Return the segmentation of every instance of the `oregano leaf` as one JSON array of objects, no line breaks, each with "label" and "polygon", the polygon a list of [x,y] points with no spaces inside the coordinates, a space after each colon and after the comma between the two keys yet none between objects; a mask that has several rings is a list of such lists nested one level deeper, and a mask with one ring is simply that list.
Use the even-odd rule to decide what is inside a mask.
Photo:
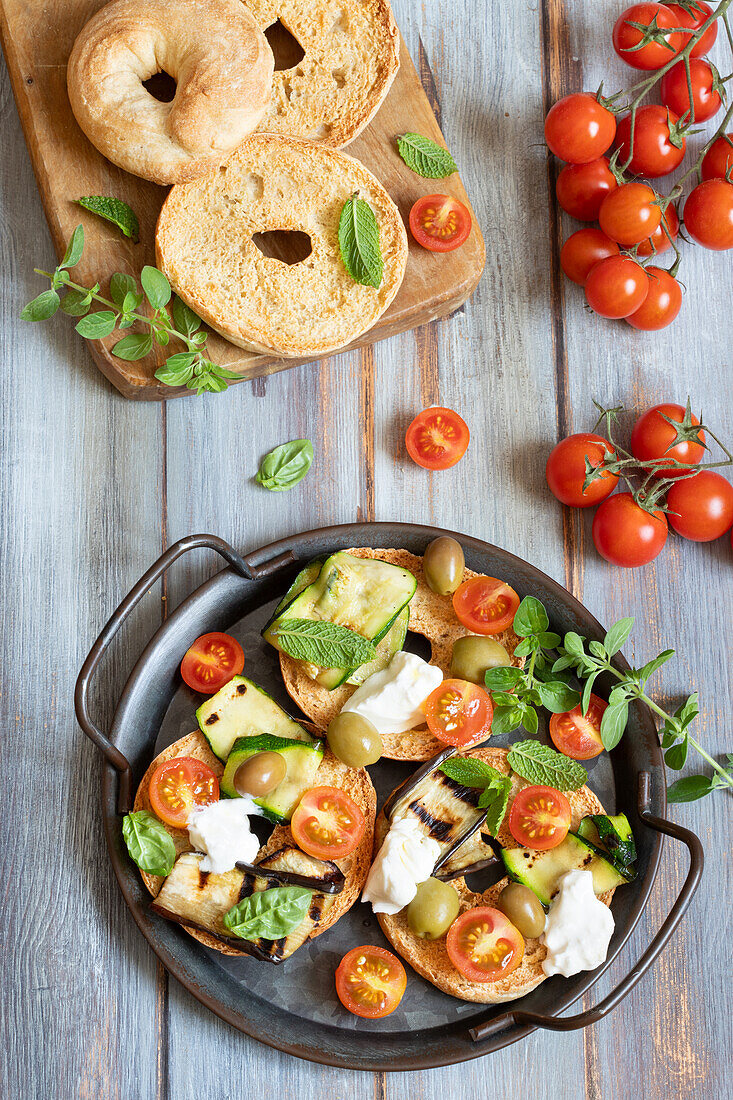
[{"label": "oregano leaf", "polygon": [[165,275],[156,268],[146,264],[142,269],[140,279],[146,297],[151,306],[157,310],[163,309],[170,300],[172,292],[170,285]]},{"label": "oregano leaf", "polygon": [[126,361],[136,361],[141,359],[151,351],[153,344],[153,337],[149,334],[129,334],[116,343],[111,350],[114,355],[119,358]]},{"label": "oregano leaf", "polygon": [[53,316],[57,311],[60,305],[60,299],[58,294],[55,289],[50,289],[43,292],[25,306],[21,312],[20,317],[23,321],[36,322],[46,320]]},{"label": "oregano leaf", "polygon": [[70,268],[76,266],[81,258],[84,246],[84,227],[80,224],[75,228],[69,241],[63,258],[59,266],[61,268]]},{"label": "oregano leaf", "polygon": [[86,339],[100,339],[106,337],[114,330],[118,316],[111,310],[104,310],[91,313],[81,318],[75,326],[77,332]]}]

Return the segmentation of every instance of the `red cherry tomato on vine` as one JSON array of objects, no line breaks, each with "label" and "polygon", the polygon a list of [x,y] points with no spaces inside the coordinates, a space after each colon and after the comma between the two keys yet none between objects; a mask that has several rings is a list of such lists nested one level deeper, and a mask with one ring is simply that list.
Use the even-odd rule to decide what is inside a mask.
[{"label": "red cherry tomato on vine", "polygon": [[682,305],[682,290],[680,284],[666,269],[648,265],[645,269],[650,281],[647,296],[639,309],[625,318],[628,324],[637,329],[647,331],[655,331],[665,328],[673,322],[679,313]]},{"label": "red cherry tomato on vine", "polygon": [[684,35],[677,31],[664,36],[665,42],[650,42],[640,47],[645,33],[630,24],[635,22],[647,27],[655,20],[658,28],[662,30],[682,25],[677,22],[673,13],[667,6],[659,3],[639,3],[633,5],[621,13],[613,29],[613,45],[618,56],[628,64],[637,69],[649,71],[658,69],[671,59],[681,49]]},{"label": "red cherry tomato on vine", "polygon": [[670,239],[675,242],[679,233],[680,223],[676,208],[670,203],[663,214],[659,227],[651,236],[639,244],[637,251],[638,257],[644,257],[665,252],[672,247]]},{"label": "red cherry tomato on vine", "polygon": [[[668,421],[683,422],[685,415],[685,408],[679,404],[663,403],[650,408],[635,422],[631,436],[630,445],[631,451],[636,458],[645,461],[667,458],[682,463],[693,465],[697,464],[703,459],[705,435],[702,431],[698,433],[699,443],[693,440],[673,445],[678,430]],[[678,476],[679,470],[673,466],[659,468],[658,475],[666,478]],[[699,419],[691,413],[691,421],[693,425],[699,424]]]},{"label": "red cherry tomato on vine", "polygon": [[715,76],[713,68],[707,60],[696,58],[690,61],[690,76],[693,100],[694,118],[690,116],[690,101],[685,62],[678,62],[662,78],[660,89],[661,101],[679,116],[688,115],[685,120],[688,125],[696,124],[706,121],[715,115],[722,105],[722,100],[718,90],[714,89]]},{"label": "red cherry tomato on vine", "polygon": [[694,541],[710,541],[720,537],[733,526],[733,485],[718,473],[708,470],[704,470],[691,477],[677,480],[667,495],[667,504],[670,510],[667,515],[670,526],[684,538]]},{"label": "red cherry tomato on vine", "polygon": [[708,180],[714,178],[725,178],[729,170],[733,175],[733,131],[718,138],[705,155],[701,168],[703,180]]},{"label": "red cherry tomato on vine", "polygon": [[601,503],[593,518],[592,533],[593,541],[600,555],[613,564],[625,567],[634,567],[647,564],[659,555],[666,541],[668,532],[667,522],[663,511],[656,511],[652,514],[644,510],[633,498],[632,494],[626,492],[613,495]]},{"label": "red cherry tomato on vine", "polygon": [[611,494],[618,483],[618,477],[606,470],[583,491],[586,474],[586,458],[593,467],[599,467],[606,456],[611,457],[615,454],[613,446],[605,439],[592,433],[577,433],[564,438],[553,448],[547,460],[545,473],[548,486],[555,497],[566,505],[579,508],[593,506]]},{"label": "red cherry tomato on vine", "polygon": [[595,160],[582,164],[567,164],[559,174],[556,183],[556,192],[559,204],[563,210],[571,216],[581,221],[591,221],[597,219],[602,201],[609,192],[616,189],[618,184],[613,174],[610,170],[608,158],[600,157]]},{"label": "red cherry tomato on vine", "polygon": [[595,265],[588,276],[585,286],[586,299],[593,310],[602,316],[614,319],[624,318],[637,311],[641,306],[648,292],[649,280],[643,267],[630,257],[618,255],[607,258]]},{"label": "red cherry tomato on vine", "polygon": [[[688,12],[681,4],[672,3],[664,5],[673,13],[676,27],[688,27],[695,31],[704,24],[712,13],[711,6],[702,0],[693,0],[693,10]],[[716,20],[710,26],[696,43],[691,51],[690,57],[694,58],[707,54],[716,41],[718,32],[718,24]],[[682,36],[681,48],[685,47],[689,42],[691,35],[684,34]]]},{"label": "red cherry tomato on vine", "polygon": [[655,192],[649,185],[635,181],[624,184],[607,195],[601,206],[599,214],[599,224],[604,233],[619,244],[630,247],[651,236],[661,223],[661,207],[657,205]]},{"label": "red cherry tomato on vine", "polygon": [[[651,105],[639,108],[635,121],[633,155],[627,168],[631,174],[657,178],[674,171],[684,159],[686,148],[685,137],[675,138],[679,145],[673,143],[674,124],[678,122],[678,116],[664,107]],[[619,124],[617,132],[617,145],[620,150],[619,165],[625,165],[629,155],[631,127],[631,115],[627,115]]]},{"label": "red cherry tomato on vine", "polygon": [[699,244],[711,250],[725,250],[733,248],[733,185],[725,180],[716,178],[706,181],[696,186],[687,199],[684,209],[684,221],[686,232]]},{"label": "red cherry tomato on vine", "polygon": [[619,244],[609,239],[601,230],[588,227],[575,232],[564,243],[560,256],[561,265],[566,276],[579,285],[584,286],[593,267],[607,257],[620,254]]},{"label": "red cherry tomato on vine", "polygon": [[545,140],[551,151],[561,159],[571,164],[586,164],[602,156],[612,144],[616,131],[615,115],[599,103],[595,95],[588,93],[573,93],[557,101],[549,111],[545,121]]},{"label": "red cherry tomato on vine", "polygon": [[459,414],[448,408],[432,406],[419,413],[408,427],[406,434],[406,446],[410,456],[416,464],[426,469],[440,470],[452,467],[463,457],[470,441],[470,433],[467,425]]},{"label": "red cherry tomato on vine", "polygon": [[447,252],[455,250],[465,242],[469,235],[472,223],[471,216],[466,206],[458,200],[446,195],[432,194],[419,198],[410,210],[409,219],[410,230],[415,240],[423,247],[432,252]]}]

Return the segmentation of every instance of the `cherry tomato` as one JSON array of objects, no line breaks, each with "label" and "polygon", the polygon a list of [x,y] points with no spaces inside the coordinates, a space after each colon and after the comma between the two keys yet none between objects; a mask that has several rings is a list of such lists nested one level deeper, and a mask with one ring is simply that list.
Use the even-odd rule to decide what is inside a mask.
[{"label": "cherry tomato", "polygon": [[524,940],[520,932],[501,911],[490,907],[477,907],[466,911],[457,917],[447,933],[446,948],[453,966],[469,980],[477,982],[495,981],[510,975],[520,964],[524,954]]},{"label": "cherry tomato", "polygon": [[613,446],[605,439],[592,433],[577,433],[563,439],[552,450],[547,460],[545,473],[548,486],[556,498],[568,506],[584,508],[597,504],[612,493],[618,482],[618,476],[607,471],[591,483],[584,492],[583,487],[586,476],[586,458],[594,468],[599,466],[607,456],[612,457],[616,454]]},{"label": "cherry tomato", "polygon": [[[678,116],[664,107],[651,105],[640,108],[636,113],[633,153],[627,169],[632,175],[643,175],[649,178],[658,178],[675,170],[684,159],[687,140],[683,137],[675,138],[673,143],[671,128],[678,120]],[[630,149],[631,115],[627,115],[619,124],[617,134],[617,145],[620,151],[619,164],[626,165]]]},{"label": "cherry tomato", "polygon": [[677,480],[667,494],[668,522],[677,533],[692,541],[710,541],[721,537],[733,524],[733,485],[718,473],[708,470],[703,470],[691,477]]},{"label": "cherry tomato", "polygon": [[639,330],[652,331],[663,329],[672,323],[679,313],[682,305],[682,290],[680,284],[667,270],[654,266],[647,266],[645,270],[650,280],[648,293],[640,308],[626,318],[628,324]]},{"label": "cherry tomato", "polygon": [[465,454],[470,440],[470,433],[467,425],[460,415],[448,408],[433,406],[424,410],[416,416],[409,426],[406,433],[406,446],[410,456],[416,464],[426,469],[437,470],[447,469],[455,465]]},{"label": "cherry tomato", "polygon": [[713,178],[697,185],[687,199],[684,209],[684,221],[686,232],[699,244],[711,250],[725,250],[733,248],[733,185],[723,179]]},{"label": "cherry tomato", "polygon": [[667,523],[663,511],[655,511],[653,515],[640,507],[629,493],[619,493],[602,502],[595,514],[592,527],[592,535],[595,546],[601,556],[613,564],[625,567],[633,567],[645,565],[657,557],[666,542],[668,531]]},{"label": "cherry tomato", "polygon": [[156,768],[150,780],[149,797],[153,811],[164,823],[179,828],[185,828],[191,813],[219,800],[219,784],[217,776],[205,763],[193,757],[177,757],[162,763]]},{"label": "cherry tomato", "polygon": [[612,144],[616,131],[615,114],[599,103],[595,95],[588,93],[573,93],[557,101],[551,108],[545,120],[545,140],[551,151],[561,159],[571,164],[586,164],[602,156]]},{"label": "cherry tomato", "polygon": [[[685,416],[685,410],[680,404],[664,403],[650,408],[635,422],[631,436],[631,450],[635,457],[643,461],[668,458],[677,462],[693,465],[700,463],[704,454],[705,432],[698,433],[698,441],[680,442],[672,447],[677,431],[665,417],[682,424]],[[677,476],[680,471],[672,465],[668,467],[661,467],[657,475],[665,478]],[[699,419],[691,413],[692,425],[699,424]]]},{"label": "cherry tomato", "polygon": [[410,230],[415,240],[423,247],[433,252],[450,252],[461,246],[469,236],[472,223],[471,216],[466,206],[458,200],[449,196],[440,194],[431,194],[418,199],[411,208],[409,216]]},{"label": "cherry tomato", "polygon": [[343,1006],[356,1016],[373,1019],[385,1017],[395,1010],[404,995],[407,979],[405,968],[396,956],[382,947],[365,945],[350,950],[342,959],[335,973],[336,991]]},{"label": "cherry tomato", "polygon": [[589,227],[577,231],[567,238],[561,251],[560,260],[562,268],[567,277],[579,285],[584,286],[591,271],[596,264],[607,257],[620,254],[619,245],[599,229]]},{"label": "cherry tomato", "polygon": [[290,828],[296,844],[306,853],[320,859],[337,859],[351,854],[358,846],[364,834],[365,820],[361,811],[354,801],[343,791],[338,788],[323,786],[310,789],[302,797],[291,818]]},{"label": "cherry tomato", "polygon": [[713,143],[703,159],[701,168],[703,180],[708,180],[714,178],[724,178],[729,171],[733,176],[733,131],[722,135]]},{"label": "cherry tomato", "polygon": [[510,832],[519,845],[541,851],[548,850],[557,846],[565,839],[571,824],[571,807],[565,795],[555,788],[548,786],[530,786],[520,789],[511,806],[508,822]]},{"label": "cherry tomato", "polygon": [[588,276],[585,286],[586,299],[594,311],[607,318],[624,318],[637,311],[643,303],[649,288],[649,280],[643,267],[629,256],[611,256],[595,265]]},{"label": "cherry tomato", "polygon": [[657,205],[655,193],[649,185],[635,181],[624,184],[606,196],[600,208],[599,223],[602,230],[612,239],[625,246],[632,246],[639,243],[656,231],[661,222],[661,207]]},{"label": "cherry tomato", "polygon": [[489,738],[493,715],[493,705],[490,697],[484,689],[473,683],[457,679],[446,679],[432,692],[423,705],[428,727],[433,735],[443,743],[458,746],[474,745]]},{"label": "cherry tomato", "polygon": [[181,664],[181,675],[186,684],[194,691],[202,693],[215,693],[235,676],[242,672],[245,661],[244,652],[238,642],[228,634],[217,632],[211,632],[197,638],[185,654]]},{"label": "cherry tomato", "polygon": [[721,107],[723,101],[718,91],[714,89],[714,72],[709,62],[703,59],[697,58],[690,61],[690,77],[692,88],[694,118],[690,114],[690,101],[686,70],[684,62],[679,62],[666,73],[662,79],[660,87],[660,96],[663,103],[679,116],[687,115],[685,121],[687,125],[699,124],[713,117]]},{"label": "cherry tomato", "polygon": [[679,233],[680,223],[676,208],[670,203],[663,214],[659,227],[650,237],[640,243],[637,250],[637,256],[644,257],[663,253],[672,247],[670,239],[675,242]]},{"label": "cherry tomato", "polygon": [[592,692],[588,709],[583,715],[580,704],[567,713],[553,714],[550,719],[549,730],[550,736],[556,748],[565,755],[577,760],[586,760],[594,758],[605,750],[600,735],[600,723],[608,704]]},{"label": "cherry tomato", "polygon": [[[665,5],[672,12],[676,27],[688,27],[694,31],[700,28],[707,20],[712,13],[711,7],[703,0],[693,0],[693,11],[688,11],[682,4],[670,3]],[[694,46],[689,55],[693,58],[707,54],[717,40],[718,26],[717,21],[711,24]],[[691,35],[683,34],[681,44],[683,50],[688,43]]]},{"label": "cherry tomato", "polygon": [[618,56],[633,68],[649,71],[656,70],[665,64],[681,49],[684,37],[682,33],[675,31],[664,36],[664,42],[650,42],[640,47],[645,33],[630,24],[636,22],[648,28],[656,19],[656,27],[662,30],[679,26],[673,13],[666,5],[658,3],[637,3],[626,9],[619,17],[613,29],[613,45]]},{"label": "cherry tomato", "polygon": [[608,158],[601,157],[583,164],[568,164],[559,173],[556,184],[557,199],[562,209],[571,216],[582,221],[591,221],[597,218],[602,201],[609,192],[616,189],[618,184],[613,174],[610,170]]},{"label": "cherry tomato", "polygon": [[498,579],[485,576],[480,576],[464,581],[453,595],[453,608],[460,622],[469,630],[477,634],[488,635],[499,633],[511,625],[520,602],[518,594],[506,583]]}]

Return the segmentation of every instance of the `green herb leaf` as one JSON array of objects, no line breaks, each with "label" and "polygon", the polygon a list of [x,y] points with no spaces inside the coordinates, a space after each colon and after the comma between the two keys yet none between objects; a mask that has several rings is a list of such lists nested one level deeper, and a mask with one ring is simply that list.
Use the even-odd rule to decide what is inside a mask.
[{"label": "green herb leaf", "polygon": [[628,717],[628,702],[624,700],[615,703],[611,698],[601,720],[600,734],[603,745],[607,751],[611,751],[619,742],[627,725]]},{"label": "green herb leaf", "polygon": [[268,453],[261,462],[256,478],[257,482],[270,491],[283,491],[291,489],[304,478],[311,466],[314,455],[312,443],[307,439],[297,439],[274,448]]},{"label": "green herb leaf", "polygon": [[682,740],[667,749],[664,757],[666,765],[673,770],[680,770],[684,767],[688,754],[689,744],[689,740],[686,735]]},{"label": "green herb leaf", "polygon": [[481,760],[470,757],[453,756],[447,759],[438,768],[451,779],[467,788],[485,788],[491,783],[506,778],[498,770]]},{"label": "green herb leaf", "polygon": [[425,178],[444,178],[457,171],[457,166],[449,151],[431,139],[414,132],[408,132],[397,138],[398,151],[402,159],[413,172]]},{"label": "green herb leaf", "polygon": [[592,689],[598,672],[592,672],[585,681],[581,701],[581,709],[584,717],[587,713],[590,706]]},{"label": "green herb leaf", "polygon": [[650,677],[650,676],[660,668],[674,655],[675,651],[671,649],[664,651],[644,665],[639,672],[640,681],[643,685]]},{"label": "green herb leaf", "polygon": [[180,371],[193,365],[199,354],[198,352],[183,352],[170,355],[166,361],[166,365],[170,371]]},{"label": "green herb leaf", "polygon": [[516,706],[500,706],[495,708],[491,728],[492,734],[500,734],[509,733],[519,728],[522,724],[522,711]]},{"label": "green herb leaf", "polygon": [[565,636],[563,645],[568,654],[576,658],[582,658],[584,655],[584,639],[575,632],[568,632]]},{"label": "green herb leaf", "polygon": [[531,596],[527,596],[521,601],[514,618],[513,627],[515,632],[521,637],[526,637],[540,634],[548,630],[549,620],[546,610],[540,600]]},{"label": "green herb leaf", "polygon": [[354,281],[360,284],[379,288],[383,275],[383,262],[379,241],[379,229],[376,217],[370,205],[355,194],[345,202],[339,219],[338,230],[338,239],[341,256],[347,271]]},{"label": "green herb leaf", "polygon": [[133,288],[125,294],[122,307],[125,313],[130,313],[138,309],[142,302],[144,297],[143,293],[137,293]]},{"label": "green herb leaf", "polygon": [[169,282],[164,274],[154,267],[147,265],[142,268],[140,279],[142,286],[148,301],[153,308],[157,310],[163,309],[170,300],[172,292]]},{"label": "green herb leaf", "polygon": [[172,838],[160,821],[147,811],[137,811],[126,815],[123,819],[122,832],[130,856],[140,869],[152,875],[167,876],[172,871],[176,856],[176,849]]},{"label": "green herb leaf", "polygon": [[509,764],[516,773],[533,784],[552,786],[560,790],[578,790],[587,780],[587,773],[581,764],[565,756],[536,740],[528,740],[511,745],[508,757]]},{"label": "green herb leaf", "polygon": [[91,292],[80,291],[72,289],[65,294],[60,303],[60,307],[66,315],[81,317],[88,313],[93,299]]},{"label": "green herb leaf", "polygon": [[709,794],[714,785],[712,780],[703,775],[691,775],[676,781],[667,788],[667,798],[670,803],[681,803],[695,801]]},{"label": "green herb leaf", "polygon": [[153,339],[151,335],[147,334],[131,334],[124,337],[113,346],[112,352],[115,356],[126,361],[136,361],[141,359],[151,351],[153,344]]},{"label": "green herb leaf", "polygon": [[202,321],[195,312],[182,301],[178,296],[174,296],[171,307],[174,323],[177,330],[185,335],[190,337],[201,328]]},{"label": "green herb leaf", "polygon": [[511,790],[511,778],[502,776],[501,780],[495,782],[485,789],[479,801],[479,808],[486,808],[486,829],[490,835],[496,837],[500,830],[506,814]]},{"label": "green herb leaf", "polygon": [[523,638],[515,648],[514,655],[518,657],[526,656],[532,653],[535,648],[535,640],[532,638]]},{"label": "green herb leaf", "polygon": [[604,647],[609,656],[612,656],[620,650],[630,634],[634,624],[634,617],[627,617],[621,619],[612,625],[606,634],[604,641]]},{"label": "green herb leaf", "polygon": [[486,687],[491,691],[507,691],[515,687],[518,682],[522,679],[524,674],[521,669],[509,666],[497,666],[486,670],[484,679]]},{"label": "green herb leaf", "polygon": [[608,657],[604,645],[596,640],[591,640],[588,644],[588,648],[591,653],[602,661],[606,661]]},{"label": "green herb leaf", "polygon": [[557,633],[549,631],[539,633],[538,640],[541,646],[546,649],[554,649],[560,644],[561,638]]},{"label": "green herb leaf", "polygon": [[361,635],[338,624],[325,620],[312,620],[297,618],[284,618],[271,633],[279,648],[295,659],[310,662],[322,668],[355,668],[373,659],[376,652],[374,645]]},{"label": "green herb leaf", "polygon": [[20,318],[25,321],[34,322],[42,321],[50,318],[56,313],[60,305],[60,297],[54,289],[50,289],[43,292],[25,306],[20,314]]},{"label": "green herb leaf", "polygon": [[75,327],[77,332],[86,339],[100,339],[109,335],[115,328],[117,316],[112,310],[102,310],[83,317],[78,321]]},{"label": "green herb leaf", "polygon": [[68,244],[64,257],[58,268],[70,268],[76,266],[82,256],[84,245],[84,232],[83,227],[80,223],[74,230]]},{"label": "green herb leaf", "polygon": [[580,694],[560,680],[543,683],[539,683],[537,688],[543,706],[553,714],[562,714],[574,709],[580,703]]},{"label": "green herb leaf", "polygon": [[75,200],[77,204],[115,225],[124,235],[135,243],[139,242],[139,224],[137,216],[128,204],[116,198],[105,196],[87,196]]},{"label": "green herb leaf", "polygon": [[272,888],[255,892],[237,903],[223,916],[223,924],[236,937],[247,940],[268,939],[273,941],[289,934],[301,923],[307,914],[313,894],[312,890],[294,886]]},{"label": "green herb leaf", "polygon": [[[131,275],[124,273],[118,272],[113,274],[110,280],[110,295],[115,303],[121,310],[128,311],[136,308],[136,304],[137,282]],[[132,296],[128,299],[128,295]]]},{"label": "green herb leaf", "polygon": [[523,702],[520,707],[522,716],[522,724],[527,732],[534,735],[538,732],[538,716],[536,711],[532,706],[525,702]]}]

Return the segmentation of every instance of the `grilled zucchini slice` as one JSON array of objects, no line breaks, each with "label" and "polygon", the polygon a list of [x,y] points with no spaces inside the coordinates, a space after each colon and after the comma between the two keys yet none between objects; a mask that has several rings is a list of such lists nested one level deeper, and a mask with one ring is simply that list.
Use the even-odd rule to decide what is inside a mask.
[{"label": "grilled zucchini slice", "polygon": [[592,871],[595,894],[601,894],[633,880],[634,871],[616,867],[593,845],[570,831],[563,842],[552,849],[541,851],[527,848],[503,849],[501,855],[509,877],[533,890],[543,905],[549,906],[559,887],[560,879],[569,871],[583,869]]},{"label": "grilled zucchini slice", "polygon": [[304,792],[314,786],[316,773],[324,753],[323,743],[319,741],[308,742],[264,734],[238,738],[234,743],[228,756],[226,766],[220,781],[221,794],[230,798],[240,797],[234,786],[234,777],[239,766],[247,759],[260,752],[273,751],[282,754],[287,766],[287,772],[284,779],[268,795],[253,799],[269,820],[279,823],[288,822]]},{"label": "grilled zucchini slice", "polygon": [[625,867],[634,862],[636,858],[636,851],[633,833],[626,815],[622,813],[614,816],[602,815],[589,815],[581,820],[578,830],[578,834],[608,854],[609,858],[616,864]]},{"label": "grilled zucchini slice", "polygon": [[307,731],[290,717],[262,688],[243,676],[234,676],[232,680],[198,708],[196,715],[200,728],[215,755],[225,762],[236,739],[257,736],[267,733],[286,739],[310,743],[314,740]]}]

